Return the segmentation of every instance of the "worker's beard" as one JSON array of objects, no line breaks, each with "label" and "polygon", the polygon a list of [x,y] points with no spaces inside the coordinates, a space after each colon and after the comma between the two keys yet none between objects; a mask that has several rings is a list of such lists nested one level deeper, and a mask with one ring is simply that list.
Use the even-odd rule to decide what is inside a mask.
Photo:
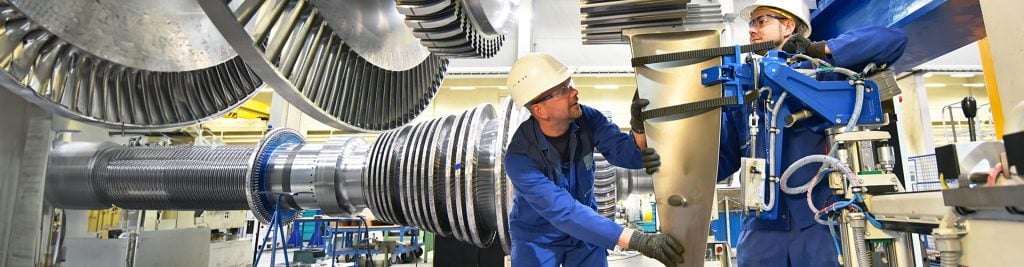
[{"label": "worker's beard", "polygon": [[[775,46],[773,49],[778,51],[782,51],[782,48],[786,42],[792,34],[788,35],[778,37],[780,38],[774,38],[771,40],[775,42]],[[766,56],[769,50],[761,50],[753,52],[759,55]],[[784,30],[780,22],[778,29],[780,36]],[[757,42],[767,42],[767,40],[760,40]],[[751,41],[751,44],[754,44],[754,41]],[[764,37],[763,35],[760,37]],[[798,33],[793,33],[796,34]]]}]

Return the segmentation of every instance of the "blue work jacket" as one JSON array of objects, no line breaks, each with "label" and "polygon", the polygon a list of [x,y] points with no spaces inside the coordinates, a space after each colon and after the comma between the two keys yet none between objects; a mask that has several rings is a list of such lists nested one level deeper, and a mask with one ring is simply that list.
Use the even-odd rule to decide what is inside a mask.
[{"label": "blue work jacket", "polygon": [[[528,245],[541,250],[559,248],[584,246],[584,242],[603,248],[613,248],[624,228],[597,213],[595,197],[593,192],[594,178],[594,163],[593,154],[596,147],[612,165],[635,169],[642,168],[641,154],[630,134],[621,132],[619,128],[598,111],[581,104],[582,116],[571,123],[569,130],[569,161],[563,164],[558,150],[552,146],[542,132],[535,118],[531,117],[521,124],[511,139],[504,162],[508,176],[515,188],[514,204],[511,212],[509,229],[513,245]],[[532,255],[512,255],[516,257],[529,257]]]},{"label": "blue work jacket", "polygon": [[[856,29],[826,41],[832,53],[831,57],[827,59],[831,64],[860,72],[868,63],[891,64],[900,58],[906,46],[907,36],[901,30],[875,26]],[[747,154],[749,135],[746,117],[741,109],[724,112],[722,119],[721,145],[718,176],[720,181],[734,173],[739,169],[740,158]],[[770,221],[751,216],[745,217],[743,228],[754,230],[788,230],[792,227],[803,229],[815,224],[812,211],[807,207],[805,194],[791,195],[783,193],[778,199],[779,219]],[[823,133],[811,131],[805,127],[783,128],[782,155],[780,161],[781,170],[786,170],[794,161],[809,155],[825,153],[827,142],[826,137]],[[805,184],[816,174],[818,165],[812,164],[798,170],[790,177],[789,185],[793,187]],[[812,190],[813,202],[820,208],[826,206],[830,193],[827,184],[823,182],[816,185]],[[820,76],[819,80],[841,80],[847,78],[834,73],[834,75]],[[789,105],[800,105],[794,98],[788,98],[784,104]]]}]

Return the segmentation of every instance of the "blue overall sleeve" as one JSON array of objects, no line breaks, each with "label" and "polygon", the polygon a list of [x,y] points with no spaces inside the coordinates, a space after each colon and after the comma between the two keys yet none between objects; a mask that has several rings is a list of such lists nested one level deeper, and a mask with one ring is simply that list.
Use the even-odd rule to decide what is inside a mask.
[{"label": "blue overall sleeve", "polygon": [[719,162],[718,167],[717,180],[722,181],[739,170],[741,157],[743,157],[743,147],[746,143],[746,123],[742,109],[732,109],[730,110],[724,110],[722,114],[720,139]]},{"label": "blue overall sleeve", "polygon": [[584,106],[580,106],[583,113],[583,117],[592,128],[595,142],[597,148],[611,164],[620,167],[631,169],[639,169],[643,168],[642,155],[636,144],[632,134],[622,132],[619,127],[610,121],[605,116],[595,109]]},{"label": "blue overall sleeve", "polygon": [[517,192],[521,194],[528,204],[555,227],[573,237],[607,249],[613,248],[616,244],[623,227],[600,215],[594,210],[577,201],[565,189],[558,186],[542,172],[540,167],[525,155],[521,154],[508,154],[505,161],[507,173]]},{"label": "blue overall sleeve", "polygon": [[827,45],[831,51],[833,63],[837,66],[844,67],[859,72],[869,63],[884,64],[890,64],[898,60],[902,55],[906,47],[907,37],[905,33],[898,29],[894,29],[878,26],[871,26],[853,30],[826,41]]}]

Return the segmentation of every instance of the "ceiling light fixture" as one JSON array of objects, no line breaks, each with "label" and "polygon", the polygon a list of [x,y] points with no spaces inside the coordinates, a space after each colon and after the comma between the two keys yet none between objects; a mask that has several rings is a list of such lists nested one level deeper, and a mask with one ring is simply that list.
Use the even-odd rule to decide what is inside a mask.
[{"label": "ceiling light fixture", "polygon": [[448,88],[451,90],[461,91],[464,90],[474,90],[477,88],[474,86],[452,86]]},{"label": "ceiling light fixture", "polygon": [[975,76],[975,74],[973,73],[954,73],[949,75],[951,76],[949,77],[960,78],[970,78]]},{"label": "ceiling light fixture", "polygon": [[986,85],[983,83],[964,83],[966,84],[962,84],[962,86],[967,87],[983,87]]},{"label": "ceiling light fixture", "polygon": [[927,83],[926,82],[925,87],[944,87],[947,85],[944,83]]}]

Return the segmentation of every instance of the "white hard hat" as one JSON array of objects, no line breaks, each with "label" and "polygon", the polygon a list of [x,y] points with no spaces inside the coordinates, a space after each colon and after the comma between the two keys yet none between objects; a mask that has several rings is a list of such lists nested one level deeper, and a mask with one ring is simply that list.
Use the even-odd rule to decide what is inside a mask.
[{"label": "white hard hat", "polygon": [[519,58],[512,66],[506,83],[515,105],[520,106],[524,106],[539,95],[570,78],[574,71],[570,69],[550,55],[542,53],[532,53]]},{"label": "white hard hat", "polygon": [[806,2],[802,0],[758,0],[753,4],[742,9],[739,13],[740,18],[746,21],[750,21],[752,12],[761,7],[766,7],[787,12],[787,15],[791,15],[807,26],[807,31],[803,32],[804,37],[809,37],[811,33],[810,14],[810,9]]}]

